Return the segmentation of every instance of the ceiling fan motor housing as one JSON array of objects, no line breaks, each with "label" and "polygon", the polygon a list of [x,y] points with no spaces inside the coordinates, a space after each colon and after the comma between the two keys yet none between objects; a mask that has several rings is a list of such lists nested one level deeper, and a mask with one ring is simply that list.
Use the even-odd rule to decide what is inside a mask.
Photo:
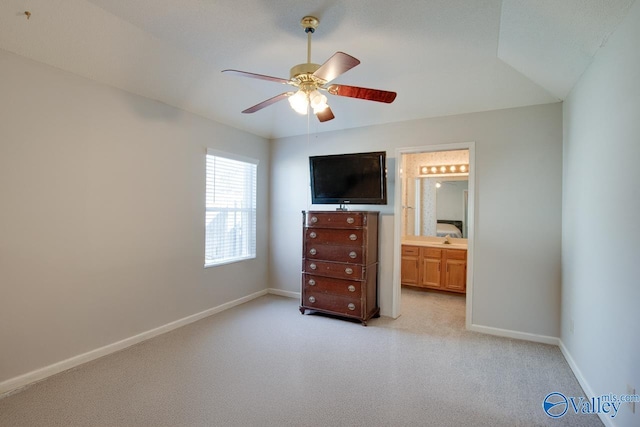
[{"label": "ceiling fan motor housing", "polygon": [[290,69],[290,79],[300,78],[300,76],[307,75],[312,75],[316,70],[320,68],[320,64],[310,63],[303,63],[296,65]]}]

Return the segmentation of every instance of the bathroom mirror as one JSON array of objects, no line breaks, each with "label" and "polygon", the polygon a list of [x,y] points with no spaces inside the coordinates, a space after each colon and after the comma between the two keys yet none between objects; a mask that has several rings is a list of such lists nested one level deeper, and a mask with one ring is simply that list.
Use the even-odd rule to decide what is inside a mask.
[{"label": "bathroom mirror", "polygon": [[455,177],[419,177],[407,180],[407,202],[405,210],[406,214],[406,235],[427,236],[434,236],[467,237],[468,203],[468,177]]}]

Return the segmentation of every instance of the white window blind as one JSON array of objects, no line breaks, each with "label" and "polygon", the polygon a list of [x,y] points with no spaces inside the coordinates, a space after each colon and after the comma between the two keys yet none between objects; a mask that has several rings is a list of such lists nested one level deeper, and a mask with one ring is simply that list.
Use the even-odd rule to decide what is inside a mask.
[{"label": "white window blind", "polygon": [[257,160],[244,158],[208,149],[206,159],[206,203],[205,226],[205,267],[213,266],[256,257],[256,188]]}]

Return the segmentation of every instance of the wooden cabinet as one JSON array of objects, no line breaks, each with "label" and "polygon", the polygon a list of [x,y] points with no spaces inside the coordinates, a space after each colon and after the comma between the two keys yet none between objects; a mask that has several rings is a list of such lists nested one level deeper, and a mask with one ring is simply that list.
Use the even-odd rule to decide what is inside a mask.
[{"label": "wooden cabinet", "polygon": [[402,283],[409,285],[418,285],[419,276],[420,248],[413,246],[408,246],[402,245],[401,264],[401,271]]},{"label": "wooden cabinet", "polygon": [[378,238],[378,212],[362,211],[332,212],[324,211],[303,212],[303,239],[301,313],[312,310],[360,320],[364,326],[371,317],[380,315],[377,300]]},{"label": "wooden cabinet", "polygon": [[443,252],[445,269],[442,284],[445,290],[460,292],[466,292],[466,257],[467,253],[466,250],[454,250],[448,249]]},{"label": "wooden cabinet", "polygon": [[402,245],[401,280],[402,284],[462,293],[466,293],[466,259],[467,251],[463,249],[444,249],[432,247]]}]

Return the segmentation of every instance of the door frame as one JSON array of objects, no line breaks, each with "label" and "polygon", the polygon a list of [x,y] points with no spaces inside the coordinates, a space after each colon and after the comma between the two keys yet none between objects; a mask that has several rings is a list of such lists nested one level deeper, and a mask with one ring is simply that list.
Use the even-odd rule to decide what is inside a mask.
[{"label": "door frame", "polygon": [[475,141],[467,142],[397,148],[396,153],[395,189],[394,224],[394,253],[392,307],[391,314],[394,319],[401,315],[401,280],[400,276],[402,217],[402,179],[400,175],[400,168],[402,164],[402,155],[429,152],[460,150],[469,150],[468,205],[468,224],[467,275],[466,310],[465,323],[466,329],[470,329],[472,324],[473,303],[474,235],[476,218],[475,211],[475,199],[476,193],[475,189],[476,173],[475,150]]}]

